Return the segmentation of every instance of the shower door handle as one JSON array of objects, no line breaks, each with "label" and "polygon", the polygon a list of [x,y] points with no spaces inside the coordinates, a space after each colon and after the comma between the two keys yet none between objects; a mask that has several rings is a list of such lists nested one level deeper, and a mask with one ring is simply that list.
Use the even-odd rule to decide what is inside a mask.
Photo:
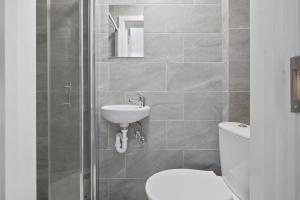
[{"label": "shower door handle", "polygon": [[67,82],[64,86],[64,87],[67,91],[66,90],[67,102],[63,103],[63,105],[68,107],[69,109],[71,106],[71,94],[72,84],[71,82]]}]

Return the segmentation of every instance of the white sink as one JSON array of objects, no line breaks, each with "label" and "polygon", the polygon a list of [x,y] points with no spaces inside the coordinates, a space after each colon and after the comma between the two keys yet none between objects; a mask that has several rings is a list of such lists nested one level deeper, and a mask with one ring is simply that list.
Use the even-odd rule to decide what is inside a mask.
[{"label": "white sink", "polygon": [[101,113],[104,118],[109,121],[121,125],[121,127],[128,127],[129,124],[132,123],[139,121],[144,118],[150,115],[150,107],[148,106],[140,107],[137,105],[109,105],[107,106],[103,106],[101,109]]}]

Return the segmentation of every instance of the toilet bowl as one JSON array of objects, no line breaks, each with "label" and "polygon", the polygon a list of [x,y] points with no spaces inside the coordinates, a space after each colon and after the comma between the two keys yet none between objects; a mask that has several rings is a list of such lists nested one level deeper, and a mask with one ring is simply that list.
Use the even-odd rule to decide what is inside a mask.
[{"label": "toilet bowl", "polygon": [[146,184],[146,191],[149,200],[241,200],[234,195],[234,194],[226,185],[222,178],[217,176],[211,171],[206,171],[186,169],[174,169],[160,172],[156,174],[149,178]]},{"label": "toilet bowl", "polygon": [[218,176],[213,173],[215,172],[189,169],[172,169],[159,172],[151,176],[146,183],[145,189],[149,200],[249,200],[249,169],[248,171],[249,151],[250,127],[239,123],[231,122],[219,123],[219,139],[221,163],[222,172],[223,176]]}]

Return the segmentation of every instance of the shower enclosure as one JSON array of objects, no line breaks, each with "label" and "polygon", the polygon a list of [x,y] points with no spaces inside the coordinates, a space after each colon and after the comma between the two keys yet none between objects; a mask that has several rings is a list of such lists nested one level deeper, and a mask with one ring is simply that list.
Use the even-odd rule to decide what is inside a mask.
[{"label": "shower enclosure", "polygon": [[48,190],[46,199],[53,200],[86,200],[93,199],[91,194],[93,193],[91,185],[95,173],[91,166],[91,156],[93,152],[93,128],[93,84],[89,84],[93,81],[93,47],[92,42],[93,36],[90,24],[90,17],[93,13],[93,0],[47,0],[47,56],[47,93],[48,110],[47,108],[48,128]]}]

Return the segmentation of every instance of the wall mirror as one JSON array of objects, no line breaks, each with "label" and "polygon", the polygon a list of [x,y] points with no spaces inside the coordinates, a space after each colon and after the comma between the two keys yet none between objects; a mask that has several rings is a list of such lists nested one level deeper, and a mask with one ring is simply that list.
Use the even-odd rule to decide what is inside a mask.
[{"label": "wall mirror", "polygon": [[127,5],[109,5],[109,11],[108,15],[109,19],[109,40],[112,56],[117,57],[144,57],[144,16],[143,14],[144,10],[143,6]]}]

